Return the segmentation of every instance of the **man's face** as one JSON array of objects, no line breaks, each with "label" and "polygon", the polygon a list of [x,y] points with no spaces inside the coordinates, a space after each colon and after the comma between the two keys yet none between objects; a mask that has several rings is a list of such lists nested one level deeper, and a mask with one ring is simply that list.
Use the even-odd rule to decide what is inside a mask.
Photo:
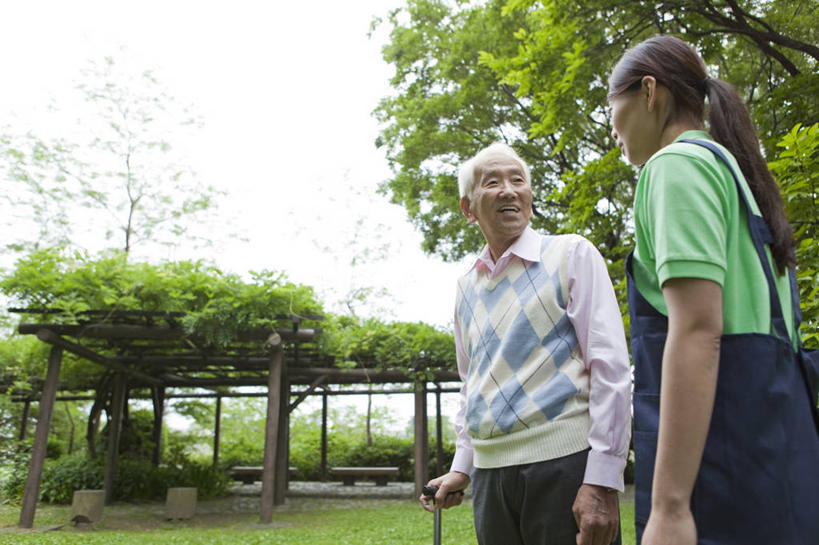
[{"label": "man's face", "polygon": [[517,239],[527,226],[532,215],[532,197],[531,186],[525,178],[524,170],[519,162],[510,157],[499,154],[487,158],[476,167],[475,184],[472,193],[472,198],[464,197],[461,202],[462,210],[470,222],[477,221],[493,253],[497,250],[503,251]]}]

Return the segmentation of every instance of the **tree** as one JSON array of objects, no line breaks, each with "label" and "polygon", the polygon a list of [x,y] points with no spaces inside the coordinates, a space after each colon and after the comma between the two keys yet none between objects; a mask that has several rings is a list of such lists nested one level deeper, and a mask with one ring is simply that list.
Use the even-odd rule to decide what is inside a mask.
[{"label": "tree", "polygon": [[779,152],[778,158],[769,165],[783,188],[787,214],[792,223],[797,244],[796,251],[797,275],[803,319],[802,336],[806,346],[819,347],[819,242],[819,171],[819,123],[808,127],[795,126],[778,144]]},{"label": "tree", "polygon": [[637,173],[621,161],[610,137],[611,127],[606,111],[607,73],[626,48],[655,33],[681,33],[703,52],[712,74],[734,82],[749,102],[767,151],[773,157],[776,142],[795,122],[815,123],[819,83],[816,68],[816,6],[792,1],[676,1],[656,3],[593,0],[589,2],[566,1],[494,0],[476,5],[458,2],[454,6],[440,0],[410,0],[406,7],[390,14],[391,35],[382,55],[397,70],[391,82],[397,93],[382,100],[374,114],[384,125],[378,144],[385,147],[395,175],[383,184],[381,189],[406,208],[410,217],[424,235],[424,248],[451,260],[478,249],[483,241],[475,228],[467,229],[460,217],[455,180],[457,165],[493,140],[502,140],[514,146],[532,168],[535,205],[542,216],[534,218],[534,226],[549,232],[575,231],[590,237],[616,270],[631,243],[630,208]]},{"label": "tree", "polygon": [[[212,209],[218,192],[201,184],[170,141],[172,136],[196,127],[199,121],[167,94],[150,71],[135,72],[108,56],[101,64],[92,64],[77,87],[88,113],[82,116],[71,135],[44,137],[31,132],[23,135],[15,134],[8,127],[0,138],[0,170],[6,178],[5,217],[16,223],[17,238],[8,248],[16,250],[71,243],[81,248],[100,247],[111,242],[128,255],[136,246],[147,243],[169,245],[190,240],[192,225],[202,221],[204,213]],[[32,232],[20,231],[20,221],[27,222]],[[53,126],[61,124],[55,112]]]},{"label": "tree", "polygon": [[[626,306],[622,262],[632,244],[631,207],[638,172],[621,160],[610,136],[611,126],[606,107],[608,73],[623,52],[646,37],[660,33],[681,34],[702,53],[712,75],[733,82],[748,103],[769,160],[776,158],[778,141],[796,124],[812,125],[819,121],[819,77],[817,48],[819,5],[790,0],[674,0],[655,3],[624,0],[491,0],[481,3],[408,0],[406,7],[389,14],[390,38],[382,57],[396,68],[391,84],[396,93],[381,100],[374,114],[384,125],[376,144],[385,147],[394,174],[380,188],[396,203],[403,206],[416,227],[424,234],[424,250],[452,260],[479,249],[484,242],[477,228],[465,224],[459,210],[456,178],[458,165],[491,142],[499,139],[513,146],[532,168],[532,187],[536,211],[533,226],[546,232],[578,232],[588,237],[607,259],[622,306]],[[816,258],[804,253],[800,257],[814,259],[806,268],[819,269]],[[819,318],[806,312],[806,322]]]}]

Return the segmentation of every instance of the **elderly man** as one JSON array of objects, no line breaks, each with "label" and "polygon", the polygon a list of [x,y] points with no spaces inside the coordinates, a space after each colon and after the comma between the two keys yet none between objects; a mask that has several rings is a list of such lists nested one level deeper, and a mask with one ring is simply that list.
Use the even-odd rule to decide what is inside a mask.
[{"label": "elderly man", "polygon": [[420,497],[424,509],[447,508],[461,503],[461,492],[472,480],[475,527],[480,545],[606,545],[620,542],[618,494],[624,490],[623,476],[630,436],[630,372],[621,315],[604,260],[590,242],[578,235],[543,236],[528,226],[533,212],[529,168],[510,147],[496,142],[461,166],[459,180],[462,210],[468,221],[478,223],[487,245],[469,272],[458,280],[454,330],[459,373],[462,380],[461,408],[456,417],[456,452],[450,472],[428,482],[439,489],[434,498]]}]

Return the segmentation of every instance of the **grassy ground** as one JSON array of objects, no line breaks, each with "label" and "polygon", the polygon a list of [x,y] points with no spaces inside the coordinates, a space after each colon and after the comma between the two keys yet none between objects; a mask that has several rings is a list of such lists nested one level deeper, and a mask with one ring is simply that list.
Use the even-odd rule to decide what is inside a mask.
[{"label": "grassy ground", "polygon": [[[0,506],[0,544],[76,545],[191,545],[195,544],[242,545],[345,545],[403,545],[432,543],[433,518],[411,500],[353,500],[302,498],[288,499],[287,505],[276,508],[273,525],[264,526],[258,525],[258,511],[248,511],[247,504],[238,506],[235,497],[199,503],[196,517],[185,521],[164,521],[162,503],[127,504],[121,503],[106,507],[103,520],[88,528],[78,528],[65,523],[70,519],[70,506],[38,505],[34,531],[25,531],[16,527],[19,517],[19,506]],[[442,542],[448,545],[475,545],[471,505],[463,506],[443,513]],[[634,545],[633,504],[622,503],[623,545]]]}]

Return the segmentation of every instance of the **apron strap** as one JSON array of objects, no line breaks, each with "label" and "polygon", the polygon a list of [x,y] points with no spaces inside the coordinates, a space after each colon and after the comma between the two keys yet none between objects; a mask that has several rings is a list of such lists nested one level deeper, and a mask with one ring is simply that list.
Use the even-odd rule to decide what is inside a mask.
[{"label": "apron strap", "polygon": [[[770,229],[763,217],[754,213],[747,196],[733,167],[722,151],[713,143],[709,141],[690,139],[680,139],[679,142],[685,142],[705,147],[715,154],[728,168],[735,182],[738,194],[745,207],[747,213],[749,229],[768,284],[772,323],[774,332],[790,344],[791,340],[784,320],[783,313],[770,262],[764,248],[764,244],[772,244],[773,238]],[[789,273],[791,280],[791,298],[796,300],[793,306],[796,312],[795,317],[798,321],[799,315],[798,291],[794,292],[795,275],[791,269]],[[798,331],[799,323],[795,320],[794,328]]]}]

